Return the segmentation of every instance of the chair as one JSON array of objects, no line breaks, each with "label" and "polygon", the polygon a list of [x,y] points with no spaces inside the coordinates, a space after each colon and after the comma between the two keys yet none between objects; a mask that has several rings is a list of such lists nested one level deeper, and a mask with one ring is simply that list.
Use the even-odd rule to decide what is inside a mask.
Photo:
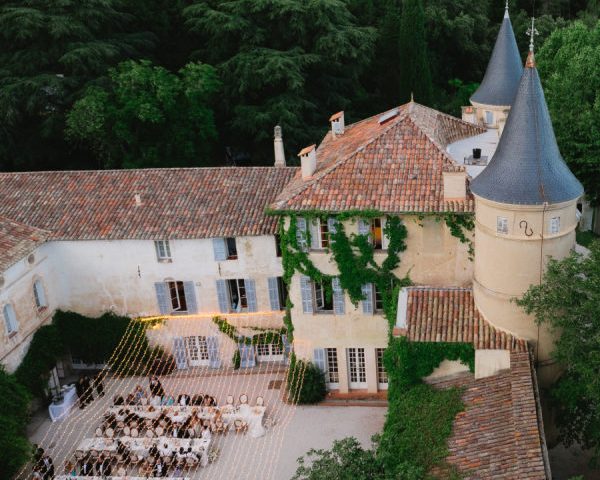
[{"label": "chair", "polygon": [[140,404],[143,406],[147,406],[148,404],[148,399],[144,397],[143,396],[140,400]]},{"label": "chair", "polygon": [[164,436],[164,428],[160,426],[157,426],[155,429],[155,433],[157,437],[161,437]]},{"label": "chair", "polygon": [[130,436],[131,432],[131,431],[130,427],[126,426],[125,426],[122,431],[123,435],[126,436]]},{"label": "chair", "polygon": [[131,437],[135,438],[139,437],[139,430],[136,428],[131,428],[131,432],[130,433]]},{"label": "chair", "polygon": [[241,394],[239,398],[239,403],[242,404],[247,404],[248,402],[248,396],[245,394]]},{"label": "chair", "polygon": [[109,427],[109,428],[106,429],[105,432],[106,437],[111,438],[115,437],[114,436],[114,429]]},{"label": "chair", "polygon": [[172,457],[170,456],[166,456],[164,457],[163,458],[163,463],[168,466],[172,463]]},{"label": "chair", "polygon": [[241,433],[245,433],[248,427],[247,423],[239,419],[234,420],[234,425],[236,434]]},{"label": "chair", "polygon": [[234,397],[232,395],[228,395],[226,398],[226,404],[229,405],[233,405],[234,401]]},{"label": "chair", "polygon": [[256,399],[256,406],[264,406],[264,398],[262,396],[258,396]]},{"label": "chair", "polygon": [[91,450],[90,452],[90,456],[95,459],[99,457],[98,451],[94,450]]},{"label": "chair", "polygon": [[123,465],[120,465],[117,469],[117,476],[123,477],[126,476],[127,472]]},{"label": "chair", "polygon": [[97,428],[96,428],[95,432],[95,436],[98,437],[103,437],[103,430],[99,427]]},{"label": "chair", "polygon": [[145,434],[145,435],[147,438],[151,438],[155,437],[155,434],[153,430],[152,429],[148,429]]},{"label": "chair", "polygon": [[198,458],[188,457],[186,459],[186,467],[191,468],[192,468],[196,467],[198,463]]}]

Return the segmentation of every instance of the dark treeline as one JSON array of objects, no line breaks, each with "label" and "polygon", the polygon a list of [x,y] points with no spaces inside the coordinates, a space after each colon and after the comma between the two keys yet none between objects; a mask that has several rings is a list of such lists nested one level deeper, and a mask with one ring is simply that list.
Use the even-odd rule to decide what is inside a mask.
[{"label": "dark treeline", "polygon": [[[221,0],[0,0],[0,171],[222,165],[234,162],[238,164],[271,164],[273,125],[282,124],[288,157],[293,157],[300,147],[319,140],[326,129],[329,115],[345,109],[348,123],[407,101],[413,92],[416,101],[457,115],[483,76],[504,10],[504,1],[486,0]],[[593,25],[598,15],[598,0],[549,0],[535,2],[540,44],[556,27],[563,27],[576,18]],[[512,0],[511,15],[521,50],[525,55],[528,40],[525,34],[532,11],[532,1]]]}]

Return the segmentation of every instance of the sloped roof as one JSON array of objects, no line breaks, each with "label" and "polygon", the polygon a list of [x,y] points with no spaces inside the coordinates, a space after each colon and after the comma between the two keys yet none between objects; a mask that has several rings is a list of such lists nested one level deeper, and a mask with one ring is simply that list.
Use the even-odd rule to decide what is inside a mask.
[{"label": "sloped roof", "polygon": [[472,289],[458,288],[410,287],[408,291],[406,321],[406,331],[395,330],[395,335],[406,335],[409,340],[427,342],[461,342],[472,343],[476,349],[504,349],[519,352],[528,352],[527,342],[495,328],[482,317],[475,305]]},{"label": "sloped roof", "polygon": [[0,272],[4,271],[32,252],[47,239],[49,232],[25,225],[11,220],[0,215]]},{"label": "sloped roof", "polygon": [[446,458],[447,463],[455,467],[464,479],[471,480],[514,480],[547,480],[550,471],[547,458],[542,419],[540,414],[535,377],[529,352],[512,352],[510,356],[510,370],[493,376],[477,380],[470,374],[450,379],[435,380],[431,382],[440,389],[455,386],[465,388],[463,396],[465,410],[457,415],[454,421],[452,433],[448,441],[449,454]]},{"label": "sloped roof", "polygon": [[483,80],[476,92],[471,96],[471,101],[484,105],[501,106],[512,106],[523,69],[522,63],[511,22],[507,11],[504,18]]},{"label": "sloped roof", "polygon": [[313,176],[305,181],[299,172],[294,179],[280,194],[272,205],[272,209],[301,211],[317,209],[334,213],[354,209],[377,209],[385,213],[467,211],[473,211],[473,199],[445,202],[443,194],[443,171],[464,171],[464,166],[456,164],[445,151],[447,145],[458,140],[483,133],[485,129],[421,105],[412,102],[346,127],[344,134],[334,136],[329,131],[316,151],[317,167]]},{"label": "sloped roof", "polygon": [[493,201],[510,204],[537,205],[545,203],[559,203],[575,199],[583,195],[583,188],[565,163],[559,151],[541,83],[532,52],[531,52],[520,82],[517,94],[496,151],[488,166],[471,183],[471,190],[474,194]]},{"label": "sloped roof", "polygon": [[[194,168],[99,171],[79,171],[0,173],[0,214],[20,223],[49,231],[52,240],[130,239],[186,239],[269,234],[276,233],[277,219],[264,213],[265,208],[292,178],[298,169],[281,167],[234,167],[230,168]],[[141,201],[140,205],[136,205],[136,193]]]}]

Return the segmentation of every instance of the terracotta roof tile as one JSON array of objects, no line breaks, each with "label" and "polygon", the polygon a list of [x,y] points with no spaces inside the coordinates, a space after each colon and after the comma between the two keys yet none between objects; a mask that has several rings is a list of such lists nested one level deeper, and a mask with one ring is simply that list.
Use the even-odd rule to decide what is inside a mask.
[{"label": "terracotta roof tile", "polygon": [[408,289],[407,324],[406,334],[411,341],[442,342],[464,342],[473,343],[476,349],[504,349],[519,352],[528,352],[527,342],[494,327],[483,318],[475,306],[472,289],[453,288],[412,287]]},{"label": "terracotta roof tile", "polygon": [[448,442],[449,454],[445,461],[457,468],[463,479],[543,480],[549,478],[546,450],[542,424],[536,392],[534,372],[529,352],[511,352],[511,370],[494,376],[475,380],[472,374],[432,382],[439,388],[454,386],[465,387],[463,398],[466,409],[455,418],[452,434]]},{"label": "terracotta roof tile", "polygon": [[[150,169],[143,170],[0,173],[0,214],[23,224],[50,231],[50,239],[86,240],[97,239],[185,239],[270,234],[276,233],[277,219],[264,213],[266,207],[292,178],[299,169],[267,167],[232,167],[226,168]],[[141,205],[136,205],[136,194],[140,195]]]},{"label": "terracotta roof tile", "polygon": [[48,236],[49,232],[16,222],[0,215],[0,272],[4,271],[36,249],[40,244],[44,243]]},{"label": "terracotta roof tile", "polygon": [[380,124],[380,115],[347,126],[343,135],[333,136],[330,131],[317,149],[317,170],[311,179],[304,181],[299,173],[283,191],[272,205],[273,209],[298,211],[314,209],[336,212],[352,209],[377,209],[387,213],[416,212],[474,211],[474,202],[470,196],[464,201],[443,201],[443,171],[464,171],[464,167],[455,163],[445,151],[447,145],[458,140],[483,133],[482,128],[415,103],[410,103],[397,108],[397,115]]}]

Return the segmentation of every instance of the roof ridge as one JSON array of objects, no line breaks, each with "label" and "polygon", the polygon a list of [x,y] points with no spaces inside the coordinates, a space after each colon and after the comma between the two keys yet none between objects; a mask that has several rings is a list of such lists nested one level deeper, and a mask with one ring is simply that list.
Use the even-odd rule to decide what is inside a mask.
[{"label": "roof ridge", "polygon": [[78,170],[44,170],[36,171],[0,172],[0,176],[5,175],[13,176],[39,174],[71,174],[75,173],[79,174],[108,173],[151,172],[160,172],[167,171],[171,172],[178,171],[206,171],[229,170],[267,170],[282,171],[286,169],[294,169],[298,170],[301,167],[295,166],[276,167],[272,165],[259,165],[257,166],[221,166],[199,167],[159,167],[145,168],[123,169],[94,169],[90,170],[86,169]]}]

